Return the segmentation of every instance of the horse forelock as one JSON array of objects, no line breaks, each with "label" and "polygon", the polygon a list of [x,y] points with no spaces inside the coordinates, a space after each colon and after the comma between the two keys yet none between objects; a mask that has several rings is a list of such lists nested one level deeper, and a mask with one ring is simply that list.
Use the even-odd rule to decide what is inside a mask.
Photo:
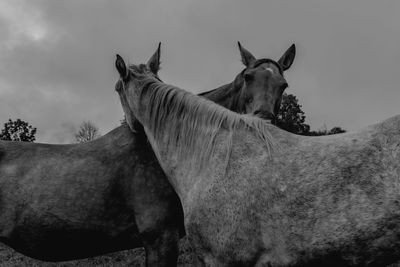
[{"label": "horse forelock", "polygon": [[[129,64],[129,69],[134,75],[138,76],[142,79],[144,79],[148,77],[149,76],[151,76],[157,80],[161,82],[163,81],[159,78],[158,74],[154,73],[150,70],[146,64],[138,64],[140,65]],[[160,66],[159,68],[158,66],[158,70],[161,70]]]},{"label": "horse forelock", "polygon": [[[201,170],[207,164],[210,157],[215,151],[217,145],[214,141],[218,133],[222,128],[233,134],[239,127],[244,127],[249,129],[264,142],[269,153],[273,147],[274,143],[269,130],[270,124],[259,118],[246,115],[241,115],[224,108],[206,99],[194,95],[176,87],[159,82],[152,78],[147,78],[143,83],[141,98],[146,94],[149,94],[148,111],[148,126],[152,133],[154,138],[162,142],[166,141],[168,146],[172,146],[177,149],[179,160],[191,159],[189,160],[198,167],[197,170]],[[233,140],[226,140],[227,143],[226,150],[228,154]],[[228,135],[232,138],[232,134]]]},{"label": "horse forelock", "polygon": [[129,64],[129,69],[134,72],[137,72],[144,73],[147,68],[145,64],[141,64],[137,65],[133,64]]},{"label": "horse forelock", "polygon": [[265,58],[262,59],[258,59],[249,67],[254,68],[255,68],[261,65],[262,64],[266,63],[270,63],[274,65],[278,68],[279,72],[279,74],[283,76],[283,70],[281,65],[275,61],[271,59]]}]

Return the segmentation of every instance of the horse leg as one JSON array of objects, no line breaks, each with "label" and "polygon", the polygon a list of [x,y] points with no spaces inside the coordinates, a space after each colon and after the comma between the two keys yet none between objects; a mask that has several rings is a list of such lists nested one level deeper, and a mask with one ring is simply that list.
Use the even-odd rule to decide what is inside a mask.
[{"label": "horse leg", "polygon": [[143,241],[146,253],[146,267],[170,267],[177,266],[177,262],[179,251],[179,229],[166,229],[161,233],[155,236],[148,238],[144,237]]}]

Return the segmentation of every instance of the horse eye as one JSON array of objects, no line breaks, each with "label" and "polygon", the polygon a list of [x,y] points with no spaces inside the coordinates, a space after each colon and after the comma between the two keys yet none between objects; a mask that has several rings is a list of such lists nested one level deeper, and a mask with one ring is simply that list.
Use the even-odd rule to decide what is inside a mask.
[{"label": "horse eye", "polygon": [[251,97],[250,96],[247,100],[247,104],[248,102],[249,104],[253,102],[253,98]]},{"label": "horse eye", "polygon": [[244,80],[247,82],[251,81],[253,79],[253,75],[252,75],[248,73],[247,72],[244,76]]}]

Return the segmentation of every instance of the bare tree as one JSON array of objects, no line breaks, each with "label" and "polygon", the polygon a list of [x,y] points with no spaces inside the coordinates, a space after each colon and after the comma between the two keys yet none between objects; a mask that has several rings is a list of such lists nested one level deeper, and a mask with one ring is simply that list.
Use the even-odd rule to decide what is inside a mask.
[{"label": "bare tree", "polygon": [[77,142],[82,143],[91,141],[97,138],[101,135],[97,127],[90,121],[85,121],[79,126],[79,130],[77,134],[75,134],[75,138]]}]

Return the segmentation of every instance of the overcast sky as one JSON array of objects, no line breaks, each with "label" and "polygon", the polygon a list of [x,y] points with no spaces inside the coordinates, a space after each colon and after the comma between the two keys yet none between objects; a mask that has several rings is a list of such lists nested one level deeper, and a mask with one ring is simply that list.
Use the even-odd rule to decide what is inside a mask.
[{"label": "overcast sky", "polygon": [[49,143],[72,143],[74,129],[84,120],[90,120],[98,126],[103,134],[118,126],[123,114],[114,86],[118,76],[114,67],[115,53],[120,53],[129,63],[144,63],[154,52],[158,42],[162,41],[161,66],[160,76],[166,83],[173,84],[196,93],[214,88],[229,82],[243,69],[236,44],[237,40],[258,58],[267,57],[277,60],[293,42],[297,47],[297,55],[291,69],[285,74],[290,86],[286,92],[296,94],[312,129],[340,126],[348,130],[355,130],[400,113],[400,1],[353,0],[333,1],[310,0],[306,1],[256,1],[228,0],[224,1],[206,0],[159,1],[45,0],[0,0],[0,128],[8,119],[22,118],[38,128],[37,141]]}]

